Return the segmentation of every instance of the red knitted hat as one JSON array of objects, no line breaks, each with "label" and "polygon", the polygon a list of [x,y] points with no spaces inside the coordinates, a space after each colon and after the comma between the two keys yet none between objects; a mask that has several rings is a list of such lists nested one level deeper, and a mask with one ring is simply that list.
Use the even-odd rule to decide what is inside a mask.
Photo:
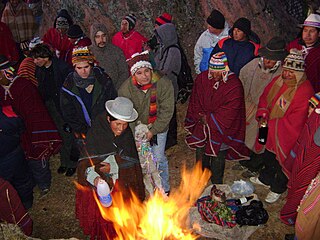
[{"label": "red knitted hat", "polygon": [[171,23],[172,21],[172,15],[169,15],[171,14],[164,12],[166,13],[164,13],[160,16],[157,18],[156,17],[155,24],[156,24],[160,26],[167,23]]}]

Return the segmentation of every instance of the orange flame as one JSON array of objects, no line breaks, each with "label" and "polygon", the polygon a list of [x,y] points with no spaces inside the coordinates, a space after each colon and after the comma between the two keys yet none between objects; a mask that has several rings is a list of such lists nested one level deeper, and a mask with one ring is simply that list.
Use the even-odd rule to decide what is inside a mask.
[{"label": "orange flame", "polygon": [[101,205],[96,195],[94,196],[104,219],[113,222],[118,236],[118,240],[131,240],[142,239],[154,240],[171,239],[182,239],[186,240],[198,238],[188,226],[188,216],[189,210],[202,193],[207,183],[211,172],[207,170],[203,171],[200,162],[191,170],[187,170],[185,166],[183,167],[181,184],[178,189],[173,189],[169,197],[164,197],[162,193],[158,191],[151,197],[143,203],[132,193],[132,198],[128,201],[124,201],[123,197],[120,191],[113,194],[113,202],[111,207],[106,208]]}]

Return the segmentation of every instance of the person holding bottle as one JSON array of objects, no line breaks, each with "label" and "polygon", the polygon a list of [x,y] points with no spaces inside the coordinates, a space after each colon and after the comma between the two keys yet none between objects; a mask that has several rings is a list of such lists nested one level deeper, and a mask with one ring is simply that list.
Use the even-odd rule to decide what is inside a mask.
[{"label": "person holding bottle", "polygon": [[270,187],[270,191],[266,197],[265,201],[269,203],[274,203],[279,199],[282,193],[286,191],[288,179],[283,172],[282,167],[285,160],[288,156],[290,151],[294,145],[308,117],[308,101],[314,93],[313,89],[305,74],[304,61],[301,51],[292,48],[289,55],[285,58],[282,73],[281,75],[274,78],[266,87],[259,100],[258,109],[256,115],[259,128],[266,123],[268,127],[268,132],[266,141],[264,146],[256,140],[254,148],[257,153],[266,150],[262,154],[263,162],[263,166],[259,173],[259,177],[251,177],[250,181],[256,184]]},{"label": "person holding bottle", "polygon": [[[133,107],[133,103],[128,98],[122,97],[118,97],[114,100],[110,100],[105,103],[106,111],[98,116],[87,134],[86,141],[82,152],[82,156],[79,160],[77,169],[78,183],[85,187],[82,190],[78,189],[76,195],[76,215],[85,234],[98,239],[113,239],[117,236],[111,222],[106,221],[102,217],[97,204],[94,199],[95,189],[103,179],[107,182],[112,192],[120,191],[126,201],[131,197],[130,188],[142,202],[145,197],[145,191],[143,181],[142,172],[134,139],[133,134],[128,126],[129,123],[135,121],[139,115]],[[98,195],[108,195],[108,192],[101,193],[98,186]]]}]

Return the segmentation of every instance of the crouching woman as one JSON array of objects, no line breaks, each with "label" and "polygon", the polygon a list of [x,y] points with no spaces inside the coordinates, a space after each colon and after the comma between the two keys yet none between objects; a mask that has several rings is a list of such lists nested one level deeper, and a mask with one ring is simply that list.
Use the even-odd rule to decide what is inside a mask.
[{"label": "crouching woman", "polygon": [[130,197],[130,188],[142,202],[145,197],[145,191],[143,181],[142,172],[132,132],[128,127],[128,123],[136,120],[138,116],[137,112],[133,107],[133,103],[128,99],[123,97],[119,97],[114,100],[107,101],[105,105],[107,112],[99,115],[87,134],[86,143],[82,152],[82,156],[79,160],[77,171],[78,181],[85,188],[78,188],[76,195],[76,216],[79,220],[85,234],[98,239],[113,239],[116,235],[113,224],[103,219],[93,196],[93,192],[100,178],[106,180],[113,192],[117,191],[121,191],[125,200]]}]

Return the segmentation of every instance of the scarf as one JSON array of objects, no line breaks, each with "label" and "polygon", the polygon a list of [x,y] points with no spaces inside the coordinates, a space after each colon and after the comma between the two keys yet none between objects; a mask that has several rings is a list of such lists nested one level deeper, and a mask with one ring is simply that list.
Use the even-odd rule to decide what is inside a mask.
[{"label": "scarf", "polygon": [[86,88],[90,85],[94,83],[95,81],[95,77],[93,71],[91,71],[90,75],[85,79],[80,76],[75,70],[73,73],[73,77],[75,84],[77,87],[85,89]]},{"label": "scarf", "polygon": [[292,100],[299,85],[301,85],[306,79],[307,78],[305,73],[303,72],[299,72],[295,71],[296,79],[294,80],[286,80],[285,82],[281,75],[279,77],[275,82],[271,88],[269,93],[268,94],[267,99],[268,107],[271,107],[273,101],[284,84],[288,87],[284,92],[284,93],[280,95],[275,104],[272,108],[269,119],[279,118],[283,117],[285,113],[289,107]]},{"label": "scarf", "polygon": [[150,98],[149,115],[148,124],[153,123],[156,121],[157,117],[157,104],[156,102],[157,98],[156,94],[157,94],[156,88],[156,84],[160,77],[158,74],[153,72],[152,77],[152,79],[150,83],[142,86],[140,85],[139,84],[134,76],[132,76],[133,85],[137,87],[139,89],[143,91],[150,89],[151,93],[150,94]]}]

